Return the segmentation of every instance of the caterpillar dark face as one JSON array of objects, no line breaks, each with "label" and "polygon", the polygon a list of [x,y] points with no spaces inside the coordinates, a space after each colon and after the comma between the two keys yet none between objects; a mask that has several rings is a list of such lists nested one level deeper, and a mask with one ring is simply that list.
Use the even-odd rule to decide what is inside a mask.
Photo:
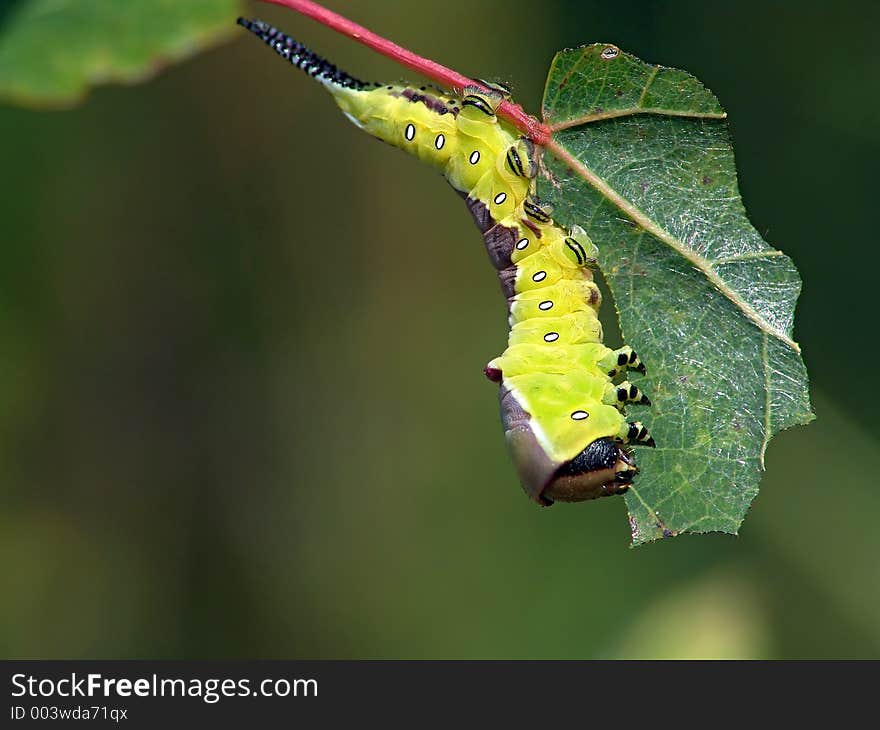
[{"label": "caterpillar dark face", "polygon": [[280,55],[325,86],[348,118],[358,127],[438,168],[466,201],[497,271],[509,308],[509,342],[506,351],[486,365],[486,376],[500,384],[501,413],[506,439],[525,491],[540,504],[587,499],[624,492],[637,471],[626,444],[655,445],[642,424],[627,421],[622,411],[627,403],[650,405],[646,396],[629,381],[614,382],[629,369],[645,372],[642,363],[629,346],[614,351],[602,345],[602,328],[597,316],[601,296],[589,268],[595,261],[596,248],[581,227],[566,231],[552,220],[552,208],[533,196],[536,167],[533,145],[494,113],[508,92],[505,87],[466,88],[460,96],[422,87],[368,84],[353,78],[264,22],[239,19],[239,23],[262,39]]}]

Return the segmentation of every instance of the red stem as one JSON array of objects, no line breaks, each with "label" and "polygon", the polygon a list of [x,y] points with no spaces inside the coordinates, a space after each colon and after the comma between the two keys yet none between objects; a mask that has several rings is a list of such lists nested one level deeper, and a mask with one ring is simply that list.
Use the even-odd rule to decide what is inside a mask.
[{"label": "red stem", "polygon": [[[426,77],[454,90],[460,90],[468,86],[477,86],[484,87],[484,85],[440,64],[416,54],[384,38],[311,0],[263,0],[261,1],[286,7],[307,16],[332,29],[369,47],[402,65],[414,70]],[[551,139],[551,129],[529,114],[518,104],[505,100],[498,109],[498,114],[505,118],[537,144],[545,144]]]}]

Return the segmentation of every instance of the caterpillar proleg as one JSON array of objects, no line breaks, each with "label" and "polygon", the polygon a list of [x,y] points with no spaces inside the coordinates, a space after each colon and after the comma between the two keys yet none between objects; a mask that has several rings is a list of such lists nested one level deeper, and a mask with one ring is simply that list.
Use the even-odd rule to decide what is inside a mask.
[{"label": "caterpillar proleg", "polygon": [[597,315],[601,297],[591,271],[597,250],[585,231],[576,225],[567,230],[552,220],[552,208],[535,196],[536,152],[533,144],[494,112],[509,92],[502,86],[468,87],[455,94],[430,87],[369,83],[355,79],[280,31],[260,21],[239,19],[239,23],[328,90],[340,108],[356,126],[436,167],[464,199],[482,236],[508,304],[510,329],[507,349],[485,366],[486,377],[499,384],[501,414],[506,440],[524,489],[536,502],[546,505],[556,501],[578,501],[625,492],[638,470],[627,446],[655,444],[639,421],[628,421],[623,410],[628,403],[651,405],[637,385],[619,379],[629,370],[645,372],[639,357],[627,346],[614,350],[603,345],[602,327]]}]

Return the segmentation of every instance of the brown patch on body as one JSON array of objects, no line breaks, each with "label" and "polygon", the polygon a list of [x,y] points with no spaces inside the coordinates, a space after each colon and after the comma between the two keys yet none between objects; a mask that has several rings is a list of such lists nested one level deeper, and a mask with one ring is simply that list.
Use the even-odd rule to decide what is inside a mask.
[{"label": "brown patch on body", "polygon": [[396,96],[404,98],[414,103],[422,103],[430,110],[440,115],[444,115],[450,113],[455,117],[460,112],[458,108],[449,106],[444,100],[428,92],[413,88],[406,88],[399,92],[392,92],[392,96]]},{"label": "brown patch on body", "polygon": [[493,219],[487,206],[482,202],[476,199],[468,197],[466,193],[457,191],[465,201],[468,208],[477,227],[483,235],[484,244],[490,260],[497,271],[503,293],[508,302],[508,309],[515,292],[516,269],[510,259],[520,232],[515,229],[500,225]]},{"label": "brown patch on body", "polygon": [[497,224],[492,217],[487,206],[479,200],[467,197],[466,202],[475,223],[483,234],[484,243],[491,262],[498,271],[512,266],[511,257],[519,233],[515,228],[511,228]]},{"label": "brown patch on body", "polygon": [[511,266],[511,267],[498,271],[498,276],[503,294],[508,301],[509,307],[515,295],[515,283],[517,272],[515,267]]},{"label": "brown patch on body", "polygon": [[537,238],[541,238],[542,234],[540,228],[536,225],[527,219],[521,219],[521,223],[528,228],[534,233]]}]

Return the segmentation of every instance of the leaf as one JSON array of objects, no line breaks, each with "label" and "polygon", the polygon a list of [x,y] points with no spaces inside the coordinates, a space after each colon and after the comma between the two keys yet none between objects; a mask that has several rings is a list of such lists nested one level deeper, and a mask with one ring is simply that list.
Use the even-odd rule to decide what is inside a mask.
[{"label": "leaf", "polygon": [[90,85],[112,81],[129,83],[144,80],[169,63],[183,59],[235,32],[234,22],[239,4],[237,0],[37,0],[12,0],[0,13],[0,99],[27,106],[69,106],[81,100]]},{"label": "leaf", "polygon": [[615,301],[624,338],[639,354],[649,370],[642,385],[654,404],[636,413],[655,437],[657,449],[638,449],[639,475],[626,497],[634,544],[688,532],[722,531],[736,533],[758,489],[766,445],[777,431],[812,420],[806,369],[792,335],[794,308],[802,284],[791,259],[766,244],[747,219],[737,186],[733,153],[723,112],[714,96],[688,73],[647,64],[605,43],[557,53],[549,73],[544,96],[544,118],[554,132],[544,159],[549,179],[539,181],[539,193],[556,204],[556,219],[585,226],[600,250],[600,265]]}]

